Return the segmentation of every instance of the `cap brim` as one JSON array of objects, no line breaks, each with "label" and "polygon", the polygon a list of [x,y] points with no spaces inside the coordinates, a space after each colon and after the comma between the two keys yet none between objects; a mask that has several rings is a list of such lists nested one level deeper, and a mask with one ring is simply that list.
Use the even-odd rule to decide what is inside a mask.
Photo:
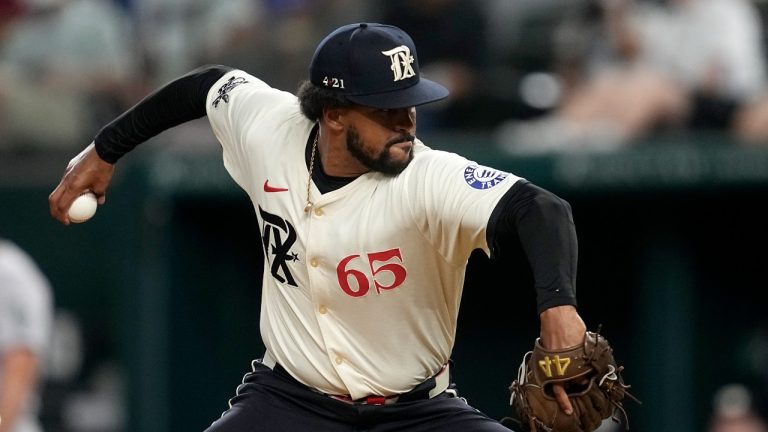
[{"label": "cap brim", "polygon": [[383,109],[389,109],[404,108],[422,105],[444,99],[449,95],[448,89],[441,85],[428,79],[420,78],[419,82],[413,86],[388,92],[362,95],[346,95],[348,99],[358,104]]}]

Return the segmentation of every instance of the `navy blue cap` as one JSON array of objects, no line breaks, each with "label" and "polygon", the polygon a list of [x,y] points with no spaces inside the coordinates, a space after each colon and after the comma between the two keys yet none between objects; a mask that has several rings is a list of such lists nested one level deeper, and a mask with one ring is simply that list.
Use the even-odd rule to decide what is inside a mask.
[{"label": "navy blue cap", "polygon": [[418,61],[415,45],[409,35],[397,27],[374,23],[358,23],[343,26],[337,29],[323,39],[316,49],[310,65],[310,80],[313,84],[337,91],[353,102],[363,105],[385,109],[390,109],[416,106],[440,100],[448,96],[449,91],[441,85],[420,76]]}]

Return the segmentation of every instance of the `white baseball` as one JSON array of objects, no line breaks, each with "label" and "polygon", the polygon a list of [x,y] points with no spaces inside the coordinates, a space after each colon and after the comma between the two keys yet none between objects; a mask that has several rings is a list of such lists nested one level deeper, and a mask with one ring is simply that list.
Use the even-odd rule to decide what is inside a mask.
[{"label": "white baseball", "polygon": [[68,211],[69,220],[74,223],[81,223],[90,219],[96,212],[98,203],[95,195],[91,192],[86,192],[74,200]]}]

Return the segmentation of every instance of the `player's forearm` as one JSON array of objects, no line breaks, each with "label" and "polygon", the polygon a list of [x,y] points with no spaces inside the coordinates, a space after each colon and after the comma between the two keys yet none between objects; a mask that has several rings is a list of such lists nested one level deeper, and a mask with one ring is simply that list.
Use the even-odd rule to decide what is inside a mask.
[{"label": "player's forearm", "polygon": [[146,97],[136,105],[101,129],[94,141],[98,155],[105,161],[113,164],[121,157],[140,144],[166,130],[186,122],[206,115],[205,103],[209,89],[222,76],[233,69],[217,65],[201,67],[165,85]]},{"label": "player's forearm", "polygon": [[8,432],[12,430],[14,425],[19,417],[26,401],[36,382],[38,370],[38,362],[36,356],[28,350],[16,350],[7,354],[0,359],[0,365],[2,372],[3,380],[0,380],[0,415],[2,419],[0,426],[0,432]]},{"label": "player's forearm", "polygon": [[497,206],[489,224],[489,243],[495,256],[511,247],[510,243],[516,235],[519,240],[531,266],[537,295],[537,309],[539,313],[549,308],[565,305],[576,305],[575,288],[578,250],[577,239],[569,204],[552,193],[525,181],[521,181],[514,185]]}]

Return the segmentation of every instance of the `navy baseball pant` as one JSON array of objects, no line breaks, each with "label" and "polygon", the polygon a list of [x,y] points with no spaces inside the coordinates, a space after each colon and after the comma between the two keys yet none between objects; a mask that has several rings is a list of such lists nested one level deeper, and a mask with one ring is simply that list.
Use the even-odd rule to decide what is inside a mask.
[{"label": "navy baseball pant", "polygon": [[273,370],[257,361],[253,365],[253,371],[245,375],[243,382],[238,388],[236,396],[230,401],[231,407],[204,432],[369,432],[437,432],[441,431],[484,432],[509,432],[509,429],[467,404],[464,399],[455,397],[449,391],[430,399],[426,398],[416,399],[401,397],[395,404],[381,405],[356,404],[337,400],[312,390],[297,381],[278,365]]}]

